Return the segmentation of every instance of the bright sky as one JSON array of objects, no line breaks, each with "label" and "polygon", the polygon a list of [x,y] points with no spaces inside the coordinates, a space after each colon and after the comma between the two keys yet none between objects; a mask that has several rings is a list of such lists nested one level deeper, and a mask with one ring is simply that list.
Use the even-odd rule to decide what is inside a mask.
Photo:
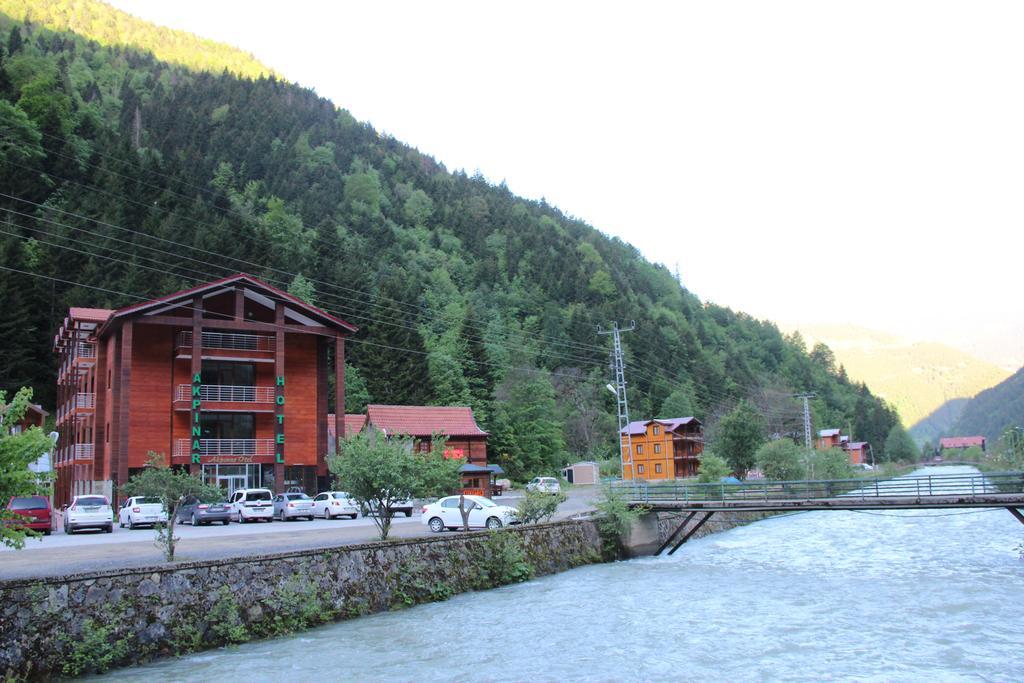
[{"label": "bright sky", "polygon": [[908,336],[943,341],[982,353],[989,347],[1024,357],[1024,308],[1018,267],[1024,252],[1024,3],[924,0],[665,2],[313,2],[296,0],[286,3],[195,0],[112,0],[112,4],[144,18],[242,47],[289,78],[315,89],[358,118],[438,159],[451,170],[479,171],[519,194],[547,202],[637,246],[647,258],[679,269],[684,285],[703,298],[778,321],[852,323]]}]

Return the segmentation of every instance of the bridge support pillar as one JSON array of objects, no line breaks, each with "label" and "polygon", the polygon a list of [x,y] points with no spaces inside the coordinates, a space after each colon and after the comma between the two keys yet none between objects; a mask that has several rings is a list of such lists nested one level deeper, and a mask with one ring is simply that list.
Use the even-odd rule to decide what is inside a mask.
[{"label": "bridge support pillar", "polygon": [[636,557],[653,555],[659,548],[659,538],[658,517],[656,512],[647,512],[632,523],[622,540],[626,554],[630,557]]},{"label": "bridge support pillar", "polygon": [[1024,514],[1021,513],[1019,508],[1013,507],[1007,507],[1007,510],[1013,514],[1015,518],[1023,524],[1024,524]]}]

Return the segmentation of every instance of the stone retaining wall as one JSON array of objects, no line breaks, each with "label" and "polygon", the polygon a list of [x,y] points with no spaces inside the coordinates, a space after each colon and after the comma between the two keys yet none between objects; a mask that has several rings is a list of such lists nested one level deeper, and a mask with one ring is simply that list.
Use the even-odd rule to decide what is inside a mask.
[{"label": "stone retaining wall", "polygon": [[142,662],[152,658],[289,633],[322,623],[447,598],[457,593],[496,586],[600,561],[601,541],[593,521],[578,520],[512,528],[494,532],[446,534],[429,538],[362,544],[218,561],[180,563],[41,579],[0,582],[0,671],[6,678],[39,680],[58,675],[74,675]]},{"label": "stone retaining wall", "polygon": [[[716,512],[687,542],[712,534],[728,530],[774,516],[779,513],[771,512]],[[659,543],[663,543],[689,513],[677,512],[667,513],[658,513],[658,531]],[[687,526],[689,530],[704,515],[698,514]],[[677,537],[673,543],[677,542],[686,533],[685,531]]]}]

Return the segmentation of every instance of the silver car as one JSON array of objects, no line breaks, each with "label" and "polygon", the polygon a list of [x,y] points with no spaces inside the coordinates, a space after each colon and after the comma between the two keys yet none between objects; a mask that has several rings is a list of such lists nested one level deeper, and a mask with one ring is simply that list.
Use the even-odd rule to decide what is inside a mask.
[{"label": "silver car", "polygon": [[285,493],[276,495],[273,501],[273,516],[281,521],[298,518],[304,518],[311,521],[314,517],[314,510],[313,501],[309,496],[304,493]]}]

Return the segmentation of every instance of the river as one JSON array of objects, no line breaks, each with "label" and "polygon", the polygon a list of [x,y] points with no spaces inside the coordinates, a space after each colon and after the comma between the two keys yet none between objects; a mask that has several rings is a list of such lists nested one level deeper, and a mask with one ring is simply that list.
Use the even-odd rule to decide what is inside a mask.
[{"label": "river", "polygon": [[[759,681],[763,680],[956,681],[1019,681],[1024,679],[1024,563],[1016,546],[1024,539],[1024,528],[1005,509],[978,511],[811,512],[777,517],[689,542],[672,557],[648,558],[583,568],[518,585],[458,596],[448,601],[332,624],[297,636],[207,652],[107,674],[104,679],[124,681],[290,681],[303,680],[388,681]],[[943,467],[914,474],[972,472],[971,468]]]}]

